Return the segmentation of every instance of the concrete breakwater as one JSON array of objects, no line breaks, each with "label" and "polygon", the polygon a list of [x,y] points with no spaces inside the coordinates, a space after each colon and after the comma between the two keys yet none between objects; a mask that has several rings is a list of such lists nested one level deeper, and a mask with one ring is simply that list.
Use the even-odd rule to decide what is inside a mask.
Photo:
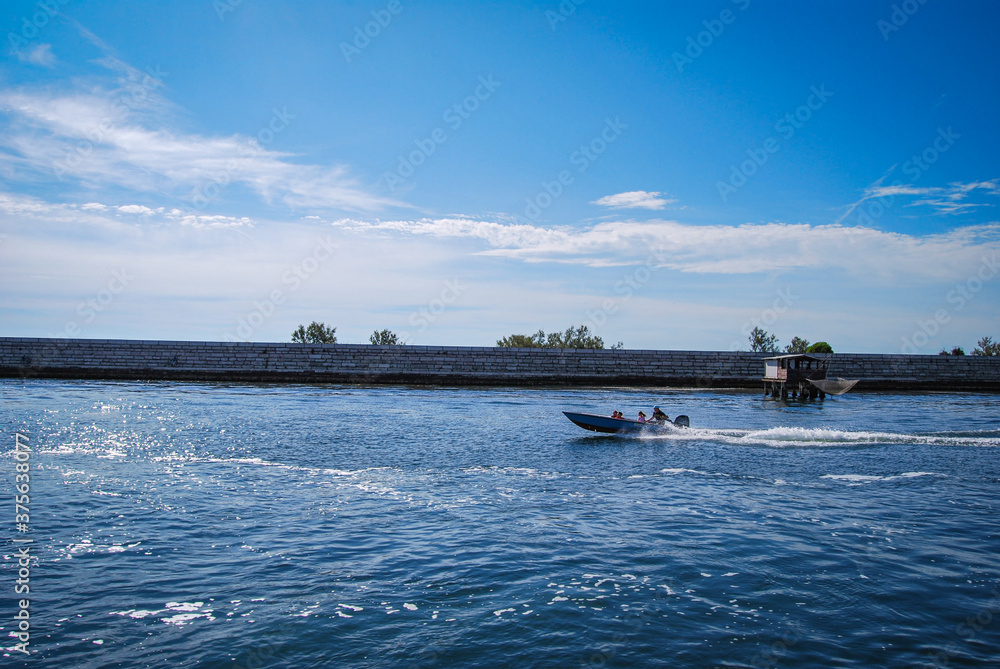
[{"label": "concrete breakwater", "polygon": [[[397,383],[431,385],[514,385],[728,387],[762,387],[764,353],[657,350],[595,350],[430,346],[315,345],[311,344],[21,338],[0,338],[0,377],[126,380],[163,380],[298,383]],[[858,354],[835,354],[830,363],[829,376],[861,379],[854,392],[866,390],[941,390],[1000,391],[1000,357]]]}]

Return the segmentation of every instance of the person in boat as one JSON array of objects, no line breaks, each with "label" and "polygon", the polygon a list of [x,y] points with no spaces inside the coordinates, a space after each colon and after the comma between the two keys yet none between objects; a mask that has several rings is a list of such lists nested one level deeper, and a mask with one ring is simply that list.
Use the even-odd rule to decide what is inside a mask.
[{"label": "person in boat", "polygon": [[614,412],[613,410],[612,418],[617,419],[624,419],[624,415],[619,411],[615,410]]},{"label": "person in boat", "polygon": [[645,423],[647,422],[646,415],[644,412],[640,411],[638,413],[638,422],[641,423]]},{"label": "person in boat", "polygon": [[658,406],[653,408],[653,412],[650,418],[650,422],[669,422],[669,418]]}]

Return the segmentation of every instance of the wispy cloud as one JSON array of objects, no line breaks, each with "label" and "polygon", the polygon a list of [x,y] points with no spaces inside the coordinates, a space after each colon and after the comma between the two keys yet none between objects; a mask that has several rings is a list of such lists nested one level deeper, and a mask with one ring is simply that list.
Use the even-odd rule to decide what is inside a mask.
[{"label": "wispy cloud", "polygon": [[324,166],[293,163],[292,154],[264,148],[251,137],[239,135],[225,137],[192,135],[166,129],[145,127],[139,115],[121,107],[109,91],[101,93],[80,92],[65,94],[42,92],[17,92],[0,90],[0,103],[14,121],[0,140],[7,153],[0,153],[0,160],[17,169],[98,183],[103,186],[118,186],[149,192],[162,192],[166,185],[186,192],[215,182],[223,173],[228,183],[240,183],[250,188],[266,201],[277,200],[287,205],[369,212],[405,204],[372,194],[359,185],[344,165]]},{"label": "wispy cloud", "polygon": [[990,195],[1000,195],[1000,180],[993,180],[969,183],[954,183],[944,188],[928,189],[922,194],[924,198],[914,201],[912,206],[923,205],[930,206],[944,214],[959,213],[985,206],[993,206],[993,203],[971,202],[967,201],[976,190],[981,190]]},{"label": "wispy cloud", "polygon": [[661,198],[662,192],[630,191],[602,197],[591,203],[603,206],[620,209],[625,208],[641,208],[653,210],[662,210],[665,205],[676,202],[676,199]]},{"label": "wispy cloud", "polygon": [[16,52],[19,60],[24,63],[51,68],[56,65],[57,60],[51,49],[51,44],[43,43],[35,46],[25,52],[19,50]]},{"label": "wispy cloud", "polygon": [[869,201],[896,198],[906,198],[904,205],[912,207],[921,206],[931,207],[938,214],[958,214],[982,207],[995,205],[991,202],[970,201],[977,191],[989,196],[1000,196],[1000,179],[986,180],[966,183],[954,182],[942,187],[936,186],[919,186],[899,183],[882,185],[892,169],[866,188],[862,197],[848,207],[844,214],[837,219],[836,224],[841,223],[862,204]]},{"label": "wispy cloud", "polygon": [[[122,61],[97,37],[78,25],[81,34],[104,53],[96,61],[109,75],[92,79],[63,82],[61,86],[13,89],[0,87],[0,110],[8,119],[0,139],[0,167],[9,179],[32,180],[57,178],[100,188],[119,187],[194,201],[194,195],[215,184],[240,184],[255,193],[262,201],[293,206],[367,213],[408,205],[379,195],[363,187],[344,164],[320,165],[298,163],[295,155],[262,144],[256,136],[241,134],[214,136],[179,131],[178,118],[184,114],[165,97],[167,74],[157,71],[143,72]],[[266,111],[280,117],[281,127],[295,121],[292,114],[279,109]],[[51,62],[51,52],[45,49],[34,56],[42,62]],[[262,127],[273,137],[275,124]]]},{"label": "wispy cloud", "polygon": [[[672,220],[636,221],[628,220],[606,221],[587,227],[547,227],[520,223],[509,219],[485,220],[452,216],[443,218],[380,220],[347,217],[327,223],[363,243],[371,242],[385,248],[408,248],[415,237],[439,240],[437,253],[453,256],[471,253],[475,254],[534,263],[553,263],[595,267],[648,265],[689,274],[743,275],[756,273],[839,272],[870,280],[871,276],[898,281],[963,279],[970,268],[1000,253],[1000,223],[960,227],[941,234],[920,236],[886,232],[859,226],[792,224],[694,225]],[[25,195],[0,193],[0,211],[39,231],[90,229],[137,234],[143,229],[165,234],[172,228],[254,230],[256,223],[248,217],[209,215],[130,202],[53,203]],[[324,222],[310,219],[309,227],[322,226]],[[461,244],[441,244],[451,240]]]},{"label": "wispy cloud", "polygon": [[[687,316],[698,321],[696,340],[704,345],[706,332],[723,332],[716,346],[727,346],[749,307],[744,304],[754,285],[784,275],[779,283],[832,286],[829,297],[851,302],[852,329],[874,313],[870,303],[901,287],[951,286],[1000,252],[1000,224],[959,228],[942,235],[920,237],[856,227],[772,223],[735,226],[692,225],[677,221],[604,221],[588,227],[548,227],[523,224],[507,217],[490,220],[457,217],[413,219],[267,220],[195,214],[135,200],[103,198],[57,203],[26,195],[0,192],[0,227],[8,236],[1,245],[0,282],[8,287],[10,323],[39,336],[58,332],[74,316],[77,303],[105,284],[109,271],[125,267],[136,276],[127,296],[82,335],[221,338],[258,302],[278,288],[290,297],[255,336],[259,340],[285,340],[294,324],[316,318],[316,305],[335,304],[342,323],[355,323],[353,336],[345,324],[345,341],[365,341],[373,328],[413,329],[415,313],[440,294],[443,280],[469,281],[460,309],[450,310],[417,343],[491,343],[506,333],[567,324],[606,300],[614,280],[646,266],[654,277],[628,304],[614,324],[630,344],[659,342],[649,320]],[[283,277],[312,253],[317,239],[332,239],[340,250],[293,298]],[[469,254],[491,256],[495,272],[472,271]],[[43,317],[24,317],[30,309],[44,312]]]},{"label": "wispy cloud", "polygon": [[803,270],[820,271],[841,271],[861,275],[921,277],[938,279],[964,276],[970,263],[978,263],[983,254],[1000,252],[1000,223],[960,228],[945,234],[919,237],[860,227],[775,223],[732,226],[703,226],[665,220],[647,222],[625,221],[603,222],[587,228],[545,227],[492,221],[446,218],[385,221],[338,220],[334,225],[364,234],[391,232],[447,238],[470,238],[482,241],[486,247],[479,254],[520,259],[525,261],[582,264],[596,267],[645,263],[688,273],[741,274]]},{"label": "wispy cloud", "polygon": [[15,216],[22,221],[34,221],[40,224],[38,228],[43,231],[49,229],[52,224],[67,224],[81,227],[86,226],[133,225],[137,223],[160,226],[172,224],[200,228],[217,227],[235,228],[254,227],[254,221],[248,217],[200,214],[175,208],[158,207],[154,208],[138,204],[123,204],[111,205],[98,202],[76,203],[53,203],[24,195],[0,192],[0,213]]}]

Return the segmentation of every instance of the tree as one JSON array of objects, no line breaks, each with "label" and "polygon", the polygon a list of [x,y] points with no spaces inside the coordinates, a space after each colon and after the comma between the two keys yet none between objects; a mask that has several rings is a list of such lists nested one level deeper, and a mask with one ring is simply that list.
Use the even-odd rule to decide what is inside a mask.
[{"label": "tree", "polygon": [[816,353],[833,354],[834,352],[830,344],[824,341],[825,342],[816,342],[815,344],[809,345],[806,349],[805,353]]},{"label": "tree", "polygon": [[603,339],[599,337],[591,335],[588,326],[582,325],[574,329],[571,325],[562,335],[555,333],[549,334],[547,340],[547,347],[554,348],[595,349],[604,349],[604,344]]},{"label": "tree", "polygon": [[806,340],[798,337],[793,337],[792,342],[785,347],[786,353],[793,354],[797,354],[806,353],[810,343]]},{"label": "tree", "polygon": [[292,332],[292,342],[299,343],[330,344],[337,344],[335,333],[336,328],[327,328],[324,323],[313,321],[307,328],[300,324],[296,330]]},{"label": "tree", "polygon": [[778,347],[778,341],[776,335],[771,335],[759,327],[755,327],[749,336],[750,348],[751,352],[775,352]]},{"label": "tree", "polygon": [[373,345],[399,345],[398,335],[387,329],[384,329],[380,331],[374,331],[370,338],[370,343]]},{"label": "tree", "polygon": [[986,336],[979,340],[977,347],[973,350],[972,355],[977,356],[1000,356],[1000,342],[993,342],[991,336]]},{"label": "tree", "polygon": [[945,350],[947,349],[942,349],[939,354],[940,355],[965,356],[964,348],[959,347],[955,347],[950,351]]},{"label": "tree", "polygon": [[547,335],[541,329],[533,335],[513,334],[497,341],[497,347],[551,348],[594,349],[604,349],[604,343],[602,338],[591,335],[588,326],[582,325],[575,328],[571,326],[563,332],[554,332]]},{"label": "tree", "polygon": [[545,335],[544,331],[540,330],[533,335],[514,334],[497,341],[497,347],[541,348],[545,346]]}]

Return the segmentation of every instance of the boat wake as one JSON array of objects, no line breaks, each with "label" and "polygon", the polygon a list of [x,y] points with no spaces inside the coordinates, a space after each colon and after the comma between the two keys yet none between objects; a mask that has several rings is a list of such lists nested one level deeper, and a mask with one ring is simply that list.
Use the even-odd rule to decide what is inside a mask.
[{"label": "boat wake", "polygon": [[986,447],[1000,447],[1000,433],[995,431],[976,433],[957,433],[905,434],[892,432],[839,430],[824,428],[782,427],[757,430],[734,429],[691,428],[659,434],[640,435],[641,439],[663,439],[675,441],[710,441],[738,445],[762,446],[777,448],[881,445],[890,444]]}]

